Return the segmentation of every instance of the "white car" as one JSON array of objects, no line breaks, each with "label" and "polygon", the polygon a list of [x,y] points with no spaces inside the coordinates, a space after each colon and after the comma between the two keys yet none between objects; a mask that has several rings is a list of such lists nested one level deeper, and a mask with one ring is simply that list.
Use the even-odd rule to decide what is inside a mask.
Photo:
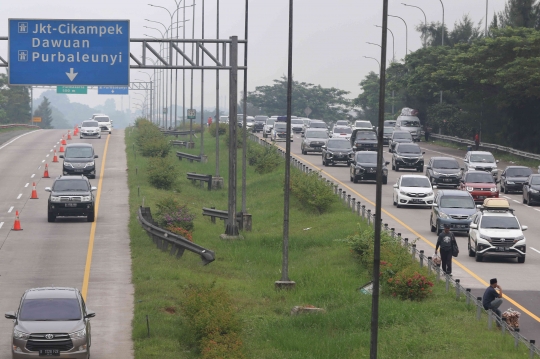
[{"label": "white car", "polygon": [[359,121],[355,121],[353,128],[354,129],[372,129],[375,127],[370,123],[372,122],[368,121],[361,120]]},{"label": "white car", "polygon": [[266,138],[272,135],[272,131],[274,124],[277,119],[277,117],[271,117],[267,119],[265,124],[263,127],[263,138]]},{"label": "white car", "polygon": [[80,139],[87,138],[101,138],[101,130],[98,122],[94,120],[86,120],[88,121],[83,121],[83,122],[80,127],[80,131],[79,136]]},{"label": "white car", "polygon": [[500,161],[495,159],[491,152],[483,151],[470,151],[466,153],[464,160],[465,172],[472,170],[489,172],[496,179],[498,175],[498,171],[497,164]]},{"label": "white car", "polygon": [[335,138],[344,138],[348,140],[350,139],[352,132],[351,128],[349,127],[338,127],[334,126],[333,130],[330,134],[330,137]]},{"label": "white car", "polygon": [[106,115],[100,114],[96,114],[94,115],[93,115],[92,119],[98,122],[100,127],[101,131],[109,132],[110,135],[112,132],[112,120]]},{"label": "white car", "polygon": [[402,175],[393,187],[393,204],[399,208],[404,205],[409,206],[423,206],[432,207],[434,200],[434,194],[432,186],[428,178],[422,175]]},{"label": "white car", "polygon": [[479,211],[473,216],[469,232],[468,245],[469,257],[475,257],[477,262],[481,262],[484,257],[513,257],[517,258],[518,263],[524,263],[526,255],[526,239],[522,231],[527,230],[527,226],[521,225],[509,205],[507,200],[503,198],[486,199],[483,206],[481,206]]},{"label": "white car", "polygon": [[334,123],[333,128],[340,127],[350,127],[350,125],[349,121],[345,120],[339,120]]},{"label": "white car", "polygon": [[[286,137],[287,123],[285,122],[275,122],[272,131],[271,140],[274,141],[286,141]],[[290,142],[293,142],[293,131],[291,130],[290,138]]]}]

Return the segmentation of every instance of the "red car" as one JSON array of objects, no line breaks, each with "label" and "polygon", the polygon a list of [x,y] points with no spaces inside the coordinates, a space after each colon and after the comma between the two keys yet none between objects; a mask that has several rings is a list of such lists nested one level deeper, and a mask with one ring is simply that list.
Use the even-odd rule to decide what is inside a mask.
[{"label": "red car", "polygon": [[472,196],[476,204],[477,203],[483,203],[486,198],[499,198],[499,192],[496,183],[491,173],[482,171],[470,171],[465,173],[461,181],[460,185],[460,189],[469,192]]}]

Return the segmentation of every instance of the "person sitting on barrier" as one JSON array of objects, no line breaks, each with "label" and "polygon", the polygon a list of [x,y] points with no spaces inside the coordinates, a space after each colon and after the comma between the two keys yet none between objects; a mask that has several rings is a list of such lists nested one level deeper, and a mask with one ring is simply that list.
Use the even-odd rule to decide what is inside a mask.
[{"label": "person sitting on barrier", "polygon": [[435,250],[435,255],[440,247],[440,255],[442,263],[442,269],[445,274],[451,275],[452,271],[452,250],[454,245],[457,246],[457,244],[454,235],[450,230],[450,226],[447,224],[444,225],[444,232],[441,232],[438,237]]},{"label": "person sitting on barrier", "polygon": [[[498,317],[500,321],[501,318],[501,312],[499,308],[503,301],[502,297],[503,295],[502,288],[498,285],[496,277],[490,280],[490,285],[485,291],[483,297],[482,303],[485,310],[491,309]],[[501,326],[498,320],[497,322],[497,326]]]}]

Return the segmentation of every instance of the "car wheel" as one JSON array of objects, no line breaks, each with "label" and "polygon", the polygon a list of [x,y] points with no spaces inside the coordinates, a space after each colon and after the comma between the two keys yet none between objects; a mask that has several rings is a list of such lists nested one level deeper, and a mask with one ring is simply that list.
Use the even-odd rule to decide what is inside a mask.
[{"label": "car wheel", "polygon": [[109,130],[109,135],[112,134],[112,129],[110,132]]},{"label": "car wheel", "polygon": [[95,218],[95,212],[94,211],[90,212],[87,216],[87,222],[94,222]]},{"label": "car wheel", "polygon": [[396,163],[395,167],[395,171],[399,171],[400,169],[400,168]]},{"label": "car wheel", "polygon": [[56,218],[56,214],[55,216],[54,214],[49,212],[48,215],[48,222],[55,222]]},{"label": "car wheel", "polygon": [[482,262],[483,260],[483,256],[480,254],[479,253],[478,248],[476,248],[475,251],[475,261],[478,262]]},{"label": "car wheel", "polygon": [[468,253],[469,257],[473,257],[475,256],[475,252],[473,250],[471,245],[470,244],[470,236],[468,239]]},{"label": "car wheel", "polygon": [[393,161],[392,160],[392,165],[391,166],[392,170],[395,170],[396,167],[395,166]]},{"label": "car wheel", "polygon": [[323,166],[327,166],[327,164],[325,160],[324,161],[324,157],[322,160],[322,164]]},{"label": "car wheel", "polygon": [[387,184],[387,179],[388,181],[387,177],[383,177],[382,184]]},{"label": "car wheel", "polygon": [[357,177],[355,176],[353,176],[353,183],[359,183],[359,181]]},{"label": "car wheel", "polygon": [[306,155],[307,153],[303,148],[301,151],[303,155]]},{"label": "car wheel", "polygon": [[435,232],[436,231],[436,227],[434,225],[433,227],[432,216],[430,216],[430,230],[431,232]]},{"label": "car wheel", "polygon": [[420,167],[418,168],[417,169],[418,172],[423,172],[423,167]]},{"label": "car wheel", "polygon": [[525,259],[526,257],[524,256],[522,257],[518,257],[517,259],[518,263],[525,263]]},{"label": "car wheel", "polygon": [[525,194],[523,194],[523,196],[522,200],[523,204],[527,204],[527,201],[525,197]]},{"label": "car wheel", "polygon": [[393,205],[396,206],[397,206],[397,202],[395,198],[394,197],[393,195]]}]

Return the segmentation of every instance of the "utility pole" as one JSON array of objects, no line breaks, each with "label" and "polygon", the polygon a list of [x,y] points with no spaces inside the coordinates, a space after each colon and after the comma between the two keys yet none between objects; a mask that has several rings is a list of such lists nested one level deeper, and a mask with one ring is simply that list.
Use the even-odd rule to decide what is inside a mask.
[{"label": "utility pole", "polygon": [[[248,10],[249,0],[245,0],[245,38],[244,65],[246,68],[243,73],[243,129],[242,133],[243,137],[242,156],[242,222],[245,223],[244,217],[247,213],[246,204],[246,173],[247,159],[246,161],[247,153],[247,80],[248,50],[248,46],[247,42],[248,38]],[[246,230],[245,226],[243,225],[244,230]]]}]

